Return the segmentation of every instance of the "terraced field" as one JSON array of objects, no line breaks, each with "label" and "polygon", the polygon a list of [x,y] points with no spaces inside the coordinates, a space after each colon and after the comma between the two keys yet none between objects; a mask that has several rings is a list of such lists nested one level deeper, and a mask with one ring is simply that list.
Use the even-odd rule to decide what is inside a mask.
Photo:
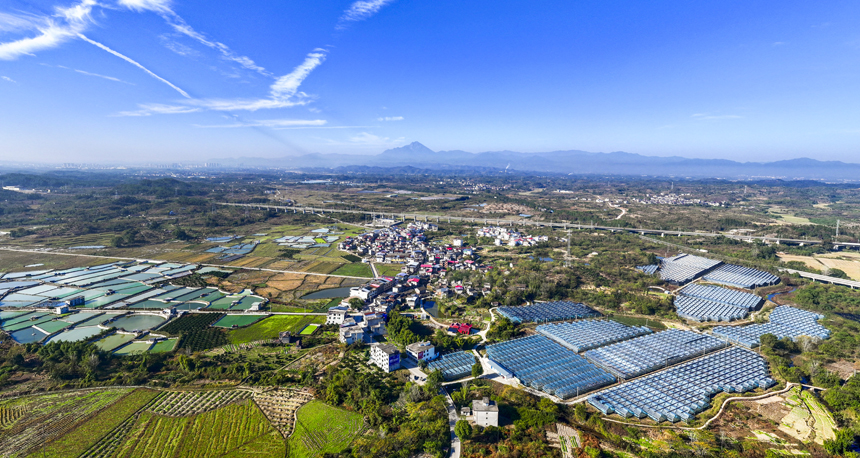
[{"label": "terraced field", "polygon": [[362,416],[355,413],[329,406],[320,401],[312,401],[299,408],[295,431],[289,441],[289,458],[313,458],[325,453],[338,453],[347,447],[353,439],[362,433],[366,427]]},{"label": "terraced field", "polygon": [[248,400],[237,404],[232,404],[220,409],[191,417],[168,417],[145,412],[140,415],[113,456],[120,458],[158,458],[181,457],[195,458],[224,457],[255,457],[284,456],[286,452],[286,444],[281,436],[272,426],[257,406],[252,401]]},{"label": "terraced field", "polygon": [[166,416],[186,416],[195,415],[214,410],[231,404],[249,399],[252,395],[251,391],[237,390],[215,390],[211,391],[180,391],[168,392],[159,398],[157,402],[147,409],[153,413]]},{"label": "terraced field", "polygon": [[139,389],[130,393],[106,409],[93,416],[76,428],[47,444],[35,454],[41,456],[55,458],[75,458],[81,456],[108,456],[116,448],[104,447],[96,447],[100,442],[108,445],[112,442],[106,439],[119,427],[136,413],[155,400],[160,394],[155,391]]},{"label": "terraced field", "polygon": [[98,413],[111,406],[133,390],[131,389],[114,389],[108,390],[74,391],[20,398],[0,403],[0,408],[4,413],[2,417],[3,424],[0,428],[0,457],[19,457],[28,455],[32,450],[50,441],[63,436],[74,430],[91,416]]}]

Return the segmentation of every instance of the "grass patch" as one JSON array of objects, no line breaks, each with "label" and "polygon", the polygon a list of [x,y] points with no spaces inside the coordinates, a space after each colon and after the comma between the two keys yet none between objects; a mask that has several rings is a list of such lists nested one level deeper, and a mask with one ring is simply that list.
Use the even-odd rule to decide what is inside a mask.
[{"label": "grass patch", "polygon": [[342,258],[352,263],[354,263],[361,262],[362,258],[358,256],[351,254],[347,254],[342,256]]},{"label": "grass patch", "polygon": [[313,335],[314,333],[320,326],[319,324],[314,323],[306,326],[300,333],[300,335],[305,336]]},{"label": "grass patch", "polygon": [[339,268],[331,273],[334,275],[338,275],[359,277],[372,278],[373,276],[372,270],[368,264],[360,263],[353,263],[344,265]]},{"label": "grass patch", "polygon": [[398,264],[392,265],[384,265],[376,264],[376,268],[379,274],[385,276],[389,276],[393,277],[400,273],[402,266]]},{"label": "grass patch", "polygon": [[245,328],[234,330],[229,332],[229,337],[230,343],[237,344],[246,343],[261,340],[278,338],[279,332],[290,331],[293,333],[297,333],[310,323],[324,324],[325,316],[304,316],[274,315]]},{"label": "grass patch", "polygon": [[636,317],[624,316],[620,316],[616,315],[608,318],[611,320],[622,324],[630,326],[647,326],[654,329],[658,329],[662,330],[667,328],[664,324],[659,321],[655,319],[648,319]]},{"label": "grass patch", "polygon": [[329,406],[320,401],[315,400],[303,405],[297,412],[297,422],[295,430],[289,441],[290,458],[312,458],[328,453],[338,453],[345,449],[365,428],[363,416],[355,413]]}]

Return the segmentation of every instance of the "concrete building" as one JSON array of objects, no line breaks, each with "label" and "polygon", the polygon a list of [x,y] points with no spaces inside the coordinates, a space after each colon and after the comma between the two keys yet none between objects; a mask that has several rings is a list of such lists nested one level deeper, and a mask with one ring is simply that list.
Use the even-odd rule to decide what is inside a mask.
[{"label": "concrete building", "polygon": [[406,346],[406,351],[408,356],[417,361],[430,361],[436,358],[435,346],[428,341],[423,342],[418,342]]},{"label": "concrete building", "polygon": [[472,404],[472,408],[475,423],[482,426],[499,426],[499,410],[498,405],[487,397],[485,397],[481,400],[474,400]]},{"label": "concrete building", "polygon": [[400,353],[397,348],[390,344],[377,344],[372,346],[370,352],[371,362],[379,367],[386,372],[391,372],[400,368]]},{"label": "concrete building", "polygon": [[333,324],[340,325],[344,323],[346,317],[350,307],[340,306],[335,306],[330,308],[329,307],[325,325]]}]

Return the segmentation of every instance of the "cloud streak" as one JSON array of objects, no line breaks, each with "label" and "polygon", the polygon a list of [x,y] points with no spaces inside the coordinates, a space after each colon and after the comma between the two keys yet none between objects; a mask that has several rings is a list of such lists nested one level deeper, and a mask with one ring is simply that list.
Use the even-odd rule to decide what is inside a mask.
[{"label": "cloud streak", "polygon": [[395,0],[362,0],[352,3],[351,5],[340,17],[336,26],[337,31],[346,29],[348,23],[362,21],[371,17],[377,13],[383,6],[394,1]]},{"label": "cloud streak", "polygon": [[24,55],[32,55],[36,52],[54,48],[65,42],[75,38],[78,34],[86,30],[91,21],[90,16],[93,7],[97,5],[96,0],[84,0],[79,3],[67,8],[55,7],[55,14],[50,17],[24,18],[7,14],[0,15],[1,26],[0,30],[33,30],[38,31],[39,35],[0,44],[0,60],[13,60]]},{"label": "cloud streak", "polygon": [[404,117],[400,116],[397,116],[393,117],[382,117],[376,119],[379,121],[400,121],[404,120]]},{"label": "cloud streak", "polygon": [[265,76],[272,77],[273,75],[262,67],[258,65],[251,59],[245,56],[237,55],[226,44],[211,40],[201,33],[192,28],[185,20],[173,11],[170,0],[119,0],[119,4],[137,12],[150,11],[159,14],[175,31],[188,37],[210,48],[217,50],[225,60],[234,62],[245,68],[259,73]]},{"label": "cloud streak", "polygon": [[75,72],[86,75],[100,78],[112,81],[128,84],[132,84],[114,77],[98,74],[85,71],[77,69],[74,69]]},{"label": "cloud streak", "polygon": [[740,119],[744,116],[736,115],[711,115],[707,113],[698,113],[691,115],[692,118],[700,120],[714,120],[735,119]]},{"label": "cloud streak", "polygon": [[16,81],[6,76],[0,76],[0,79],[4,80],[8,82],[14,83],[18,83]]},{"label": "cloud streak", "polygon": [[137,117],[150,116],[153,114],[180,114],[191,113],[201,111],[199,108],[184,106],[157,104],[141,104],[139,106],[140,110],[134,111],[123,111],[112,116],[117,117]]},{"label": "cloud streak", "polygon": [[78,33],[78,37],[87,42],[97,47],[136,66],[154,78],[162,82],[178,92],[186,98],[191,99],[191,97],[188,93],[165,79],[159,76],[142,65],[130,58],[102,44],[88,38],[82,34]]},{"label": "cloud streak", "polygon": [[325,120],[305,120],[283,119],[274,119],[272,120],[243,121],[231,124],[219,125],[195,125],[195,127],[204,128],[231,128],[254,127],[266,127],[275,129],[282,128],[313,127],[319,127],[324,126],[328,122]]}]

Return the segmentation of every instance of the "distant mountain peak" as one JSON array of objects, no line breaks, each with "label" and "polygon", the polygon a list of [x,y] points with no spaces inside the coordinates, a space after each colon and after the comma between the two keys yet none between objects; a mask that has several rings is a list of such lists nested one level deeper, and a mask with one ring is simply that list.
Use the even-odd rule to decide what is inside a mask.
[{"label": "distant mountain peak", "polygon": [[413,154],[434,154],[435,152],[419,142],[415,141],[407,145],[387,150],[382,153],[384,155],[391,153],[400,154],[404,153]]}]

